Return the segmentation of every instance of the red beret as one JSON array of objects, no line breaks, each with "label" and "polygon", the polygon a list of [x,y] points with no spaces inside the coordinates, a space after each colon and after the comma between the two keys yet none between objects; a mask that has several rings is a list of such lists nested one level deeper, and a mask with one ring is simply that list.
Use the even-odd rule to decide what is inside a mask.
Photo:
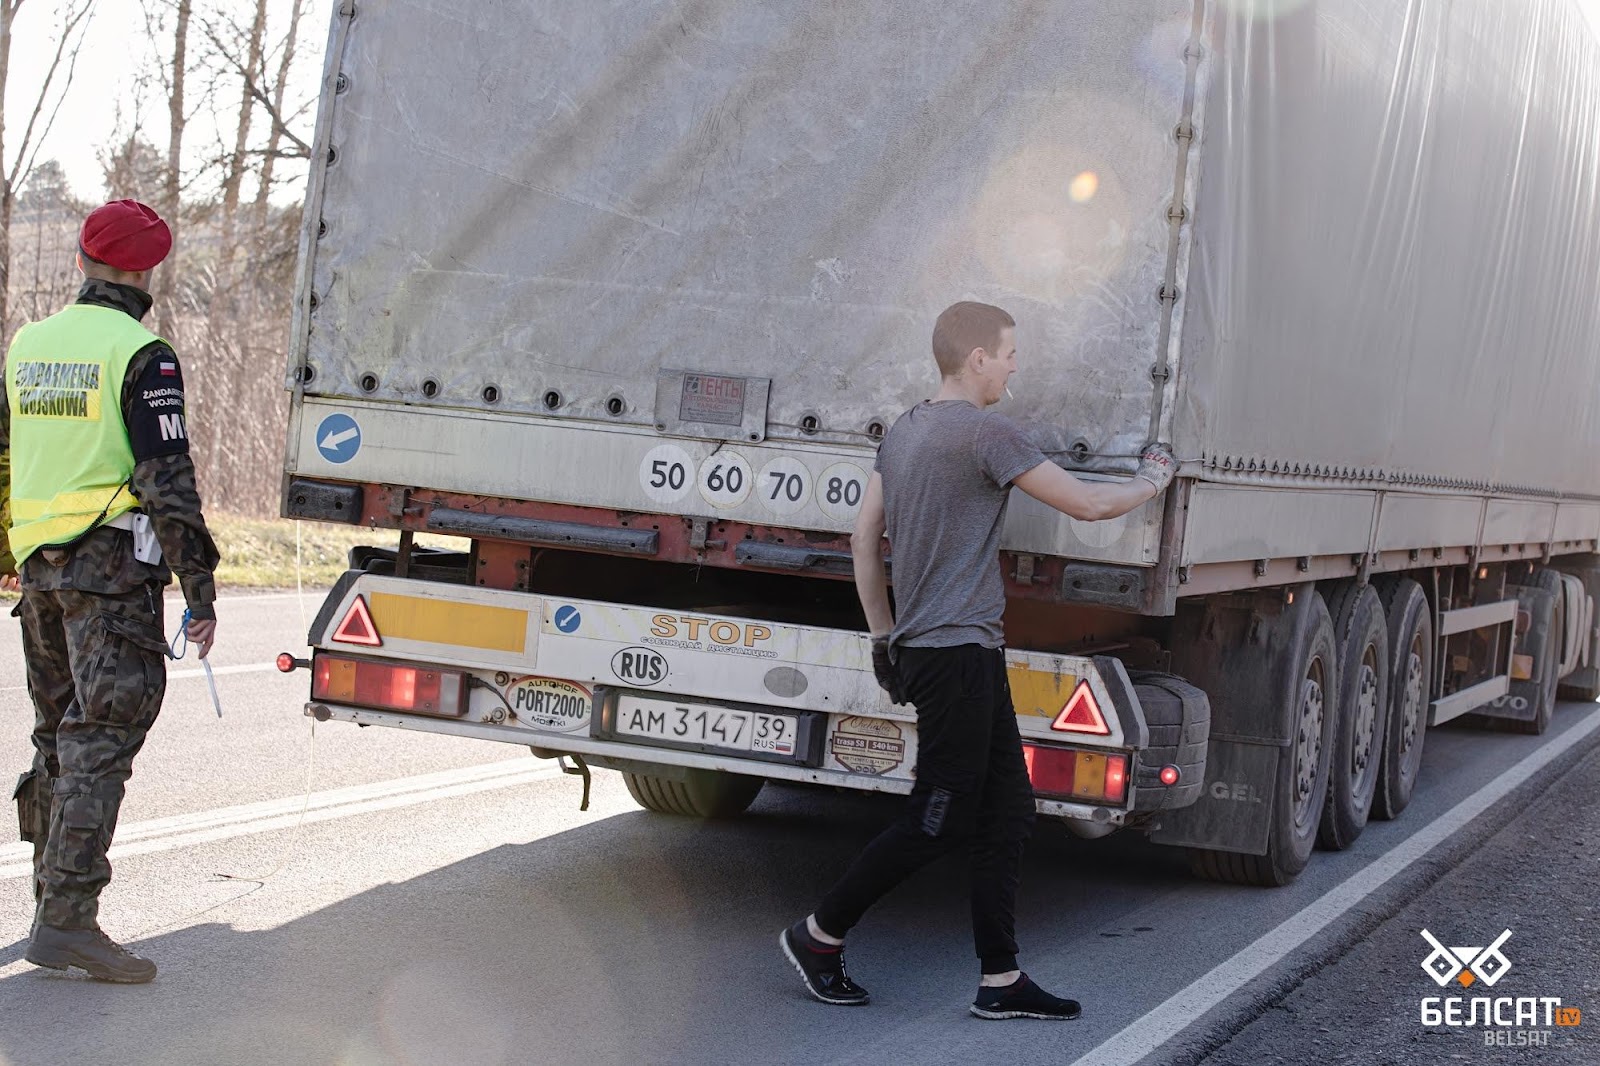
[{"label": "red beret", "polygon": [[151,269],[160,263],[171,251],[172,239],[170,229],[153,209],[134,200],[124,199],[108,203],[90,213],[83,223],[80,235],[80,246],[86,257],[120,270],[135,273]]}]

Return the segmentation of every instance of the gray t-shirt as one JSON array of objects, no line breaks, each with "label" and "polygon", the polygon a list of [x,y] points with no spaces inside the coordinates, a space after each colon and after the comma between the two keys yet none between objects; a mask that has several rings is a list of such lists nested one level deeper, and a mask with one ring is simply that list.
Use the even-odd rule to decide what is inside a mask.
[{"label": "gray t-shirt", "polygon": [[999,413],[982,411],[965,400],[920,403],[898,419],[880,446],[875,468],[883,479],[896,615],[892,644],[920,647],[947,647],[972,643],[994,649],[1003,645],[1004,585],[999,563],[999,544],[1012,480],[1047,460],[1015,423]]}]

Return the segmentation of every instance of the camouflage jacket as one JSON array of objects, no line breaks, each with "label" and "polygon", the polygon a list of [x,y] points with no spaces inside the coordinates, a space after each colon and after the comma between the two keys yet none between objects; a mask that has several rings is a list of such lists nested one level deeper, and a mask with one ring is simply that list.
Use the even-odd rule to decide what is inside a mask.
[{"label": "camouflage jacket", "polygon": [[[193,617],[200,619],[215,618],[213,572],[220,557],[205,523],[186,431],[174,438],[145,429],[156,424],[156,414],[183,410],[183,384],[175,353],[165,342],[154,342],[137,353],[126,374],[120,400],[136,461],[129,487],[149,517],[163,553],[163,564],[153,566],[134,560],[131,535],[120,529],[96,528],[74,543],[64,565],[53,565],[41,550],[26,561],[21,574],[24,587],[121,594],[153,581],[165,586],[175,573]],[[16,573],[16,565],[6,540],[10,526],[9,400],[0,388],[0,573]],[[151,297],[138,288],[91,279],[83,284],[76,302],[115,308],[141,320],[151,307]]]}]

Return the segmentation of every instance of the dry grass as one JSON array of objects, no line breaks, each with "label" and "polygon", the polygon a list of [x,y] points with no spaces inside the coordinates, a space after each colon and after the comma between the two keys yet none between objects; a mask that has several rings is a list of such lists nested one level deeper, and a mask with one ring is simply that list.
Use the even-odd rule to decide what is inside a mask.
[{"label": "dry grass", "polygon": [[[295,520],[246,518],[227,514],[207,513],[207,522],[222,557],[215,577],[220,591],[244,589],[294,589],[297,583]],[[349,548],[360,545],[395,547],[398,543],[398,532],[391,530],[307,522],[300,522],[299,579],[306,588],[328,588],[346,568]],[[416,544],[465,551],[471,543],[466,539],[432,534],[417,535]],[[15,602],[17,594],[0,592],[0,602]]]},{"label": "dry grass", "polygon": [[[216,576],[219,590],[240,589],[295,588],[297,580],[295,520],[247,518],[224,514],[207,514],[207,521],[222,557]],[[299,580],[307,587],[327,588],[346,568],[349,548],[360,545],[397,546],[399,533],[389,530],[309,522],[299,522]],[[417,536],[416,543],[464,550],[469,543],[463,539],[426,534]]]}]

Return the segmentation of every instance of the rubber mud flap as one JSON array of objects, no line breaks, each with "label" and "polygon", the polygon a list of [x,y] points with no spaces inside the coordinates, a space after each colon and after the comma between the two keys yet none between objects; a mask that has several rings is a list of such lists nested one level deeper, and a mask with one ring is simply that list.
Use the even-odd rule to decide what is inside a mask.
[{"label": "rubber mud flap", "polygon": [[1152,843],[1198,847],[1257,855],[1266,854],[1272,819],[1272,788],[1257,783],[1275,781],[1280,748],[1270,743],[1244,743],[1212,739],[1209,745],[1205,786],[1193,805],[1157,815],[1157,828],[1150,833]]}]

